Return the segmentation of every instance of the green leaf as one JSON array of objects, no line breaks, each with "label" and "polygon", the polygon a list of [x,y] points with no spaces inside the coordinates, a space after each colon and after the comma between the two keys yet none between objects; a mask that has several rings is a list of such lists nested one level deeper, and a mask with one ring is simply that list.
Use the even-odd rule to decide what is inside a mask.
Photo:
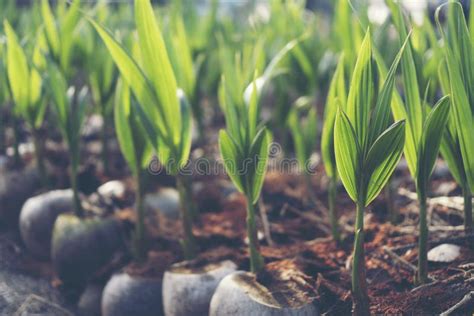
[{"label": "green leaf", "polygon": [[463,83],[471,105],[471,107],[474,111],[474,92],[472,88],[474,84],[474,63],[472,43],[462,7],[459,2],[449,2],[444,5],[449,5],[449,13],[447,21],[448,29],[448,42],[453,54],[460,66],[460,72],[463,79]]},{"label": "green leaf", "polygon": [[42,0],[41,7],[41,11],[45,28],[45,32],[50,51],[53,56],[57,61],[59,59],[60,51],[60,38],[59,34],[53,13],[49,4],[49,0]]},{"label": "green leaf", "polygon": [[[441,144],[440,149],[441,154],[446,162],[450,171],[457,183],[464,187],[466,184],[467,178],[466,180],[465,170],[462,158],[462,154],[459,145],[457,141],[457,137],[451,133],[450,128],[446,128]],[[450,114],[450,120],[454,115]]]},{"label": "green leaf", "polygon": [[29,90],[30,75],[26,56],[13,29],[7,20],[4,21],[4,26],[7,37],[7,53],[6,58],[7,72],[11,93],[19,114],[21,113],[25,114],[30,103],[29,95],[30,89]]},{"label": "green leaf", "polygon": [[253,176],[251,180],[251,198],[253,204],[257,203],[263,185],[266,171],[271,140],[271,136],[269,132],[263,127],[257,134],[251,146],[250,153],[250,159],[255,162],[254,169],[250,170],[249,175]]},{"label": "green leaf", "polygon": [[408,36],[395,58],[386,77],[383,85],[379,95],[374,109],[372,115],[371,126],[369,130],[368,143],[369,146],[372,145],[375,140],[387,127],[389,125],[391,112],[390,109],[390,105],[392,101],[393,95],[393,90],[395,82],[395,77],[401,57],[408,42],[410,36]]},{"label": "green leaf", "polygon": [[153,91],[151,84],[138,65],[126,51],[123,46],[116,41],[110,33],[97,23],[94,21],[89,19],[89,21],[94,27],[106,45],[120,72],[123,78],[132,90],[137,100],[151,122],[156,123],[157,128],[161,137],[167,137],[168,133],[166,127],[161,119],[158,119],[158,115],[156,105],[158,101],[152,91]]},{"label": "green leaf", "polygon": [[183,168],[187,162],[190,154],[192,139],[192,118],[191,107],[182,90],[177,90],[178,96],[180,103],[180,107],[182,119],[182,124],[183,124],[181,132],[181,143],[180,151],[181,155],[179,158],[178,167]]},{"label": "green leaf", "polygon": [[173,31],[170,37],[172,52],[170,55],[172,58],[173,65],[179,86],[184,90],[186,95],[193,100],[195,94],[196,84],[196,77],[193,64],[192,51],[189,43],[184,24],[182,15],[179,13],[172,16],[171,26]]},{"label": "green leaf", "polygon": [[257,73],[255,73],[255,76],[252,85],[252,91],[248,106],[248,137],[249,139],[253,139],[255,137],[258,120],[259,112],[259,102],[257,85],[256,81],[258,80],[257,77]]},{"label": "green leaf", "polygon": [[72,50],[75,38],[73,33],[80,19],[80,0],[73,0],[67,12],[64,16],[61,24],[59,29],[60,43],[60,61],[63,71],[70,71],[71,50]]},{"label": "green leaf", "polygon": [[321,139],[321,147],[322,157],[326,173],[330,177],[336,177],[337,173],[334,149],[334,124],[337,112],[339,107],[345,109],[346,94],[344,74],[344,55],[341,56],[331,82],[326,103],[324,115],[324,122]]},{"label": "green leaf", "polygon": [[[450,84],[451,102],[453,108],[451,114],[453,117],[453,123],[457,137],[457,141],[462,157],[465,175],[471,191],[474,191],[474,126],[473,109],[474,105],[470,104],[468,93],[464,87],[465,79],[462,74],[462,63],[458,62],[454,52],[450,45],[444,45],[444,49],[446,61]],[[443,37],[446,43],[449,43],[439,20],[440,6],[436,13],[436,21]],[[463,47],[468,46],[470,39],[463,35],[459,40],[467,43],[462,44]],[[472,56],[465,56],[462,58],[472,58]],[[472,87],[468,87],[470,92]]]},{"label": "green leaf", "polygon": [[220,151],[225,169],[230,178],[236,187],[241,193],[245,193],[244,188],[241,177],[239,173],[239,169],[240,165],[239,163],[240,159],[238,156],[238,151],[237,146],[235,143],[225,130],[221,130],[219,134],[219,145]]},{"label": "green leaf", "polygon": [[244,94],[244,99],[248,100],[254,88],[253,87],[255,81],[257,89],[257,95],[260,96],[263,90],[269,82],[279,74],[281,73],[279,66],[282,62],[291,52],[296,50],[299,46],[300,40],[292,40],[285,45],[272,59],[268,65],[265,69],[263,75],[257,78],[254,78],[254,82],[250,83],[246,88]]},{"label": "green leaf", "polygon": [[425,122],[419,148],[419,154],[417,173],[417,186],[421,189],[425,188],[433,170],[437,156],[438,156],[440,146],[449,116],[450,107],[449,96],[441,98],[429,114]]},{"label": "green leaf", "polygon": [[167,133],[159,133],[165,135],[169,135],[169,139],[173,145],[179,144],[182,124],[181,117],[179,102],[176,94],[177,88],[176,81],[160,29],[156,21],[152,5],[149,0],[135,0],[135,18],[139,39],[139,43],[144,66],[144,70],[151,83],[158,98],[161,117],[158,118],[162,120],[164,125],[168,127]]},{"label": "green leaf", "polygon": [[[413,55],[411,42],[409,41],[404,51],[401,62],[402,64],[403,82],[405,89],[406,100],[404,112],[399,108],[399,104],[394,104],[394,115],[396,119],[407,119],[407,135],[406,140],[405,155],[413,177],[415,177],[417,162],[418,145],[421,137],[423,124],[423,114],[417,75]],[[408,35],[404,17],[399,4],[395,4],[394,0],[389,0],[388,2],[393,18],[395,24],[399,34],[400,42],[404,42]]]},{"label": "green leaf", "polygon": [[367,31],[366,35],[360,48],[355,68],[354,69],[351,82],[351,86],[348,97],[346,112],[349,119],[355,131],[355,134],[362,149],[365,147],[366,139],[368,133],[367,129],[374,92],[374,87],[372,73],[372,64],[371,60],[372,52],[370,31]]},{"label": "green leaf", "polygon": [[339,109],[336,117],[334,131],[334,143],[336,162],[338,173],[345,187],[347,192],[353,201],[358,201],[358,186],[357,182],[359,177],[360,168],[363,167],[359,164],[360,160],[360,154],[361,150],[353,127],[347,115],[340,109]]},{"label": "green leaf", "polygon": [[131,105],[130,99],[131,99],[130,89],[124,81],[121,79],[117,85],[115,100],[114,120],[117,137],[122,153],[130,168],[135,176],[139,170],[136,169],[137,163],[137,159],[133,141],[133,138],[130,127]]},{"label": "green leaf", "polygon": [[48,76],[50,91],[55,109],[58,117],[59,123],[64,136],[68,134],[69,106],[69,100],[67,94],[68,87],[65,79],[62,74],[57,67],[52,63],[48,63]]},{"label": "green leaf", "polygon": [[368,181],[367,193],[365,199],[365,204],[366,206],[372,202],[378,195],[390,178],[396,167],[401,157],[403,151],[405,136],[405,121],[398,121],[393,124],[376,139],[368,152],[364,170],[370,177]]}]

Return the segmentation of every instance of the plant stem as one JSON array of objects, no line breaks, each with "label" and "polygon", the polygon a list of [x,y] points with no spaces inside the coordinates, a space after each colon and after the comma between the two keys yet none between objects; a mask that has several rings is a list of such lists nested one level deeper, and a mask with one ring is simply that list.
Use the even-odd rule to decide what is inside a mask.
[{"label": "plant stem", "polygon": [[49,184],[47,171],[46,170],[44,159],[44,152],[42,144],[41,145],[39,131],[35,129],[33,129],[32,133],[35,150],[37,165],[40,177],[44,188],[47,188]]},{"label": "plant stem", "polygon": [[418,264],[418,268],[416,282],[419,284],[423,284],[427,282],[427,252],[428,234],[427,215],[426,196],[424,192],[418,189],[418,195],[420,211],[419,220],[419,245]]},{"label": "plant stem", "polygon": [[78,167],[78,154],[74,153],[77,151],[70,149],[71,153],[71,172],[70,176],[71,180],[71,185],[73,192],[74,210],[77,217],[82,217],[84,214],[79,195],[77,179]]},{"label": "plant stem", "polygon": [[141,173],[138,167],[136,177],[136,203],[137,219],[134,237],[134,253],[136,261],[141,262],[145,261],[147,256],[147,251],[145,225],[145,213],[143,203],[143,185]]},{"label": "plant stem", "polygon": [[329,181],[328,193],[328,197],[329,213],[332,233],[333,239],[338,242],[340,241],[340,234],[338,224],[338,220],[336,208],[335,208],[337,192],[337,181],[335,177],[331,177]]},{"label": "plant stem", "polygon": [[464,204],[464,210],[465,232],[466,234],[470,234],[474,232],[473,223],[473,211],[472,198],[472,194],[470,189],[466,184],[463,188]]},{"label": "plant stem", "polygon": [[188,260],[194,259],[196,255],[197,249],[195,238],[192,231],[192,216],[194,207],[192,200],[191,182],[184,178],[184,175],[178,175],[176,179],[177,183],[177,187],[180,195],[181,211],[181,218],[183,226],[184,233],[184,237],[181,242],[184,254],[185,259]]},{"label": "plant stem", "polygon": [[20,123],[18,119],[14,118],[13,120],[14,142],[14,160],[15,166],[19,167],[20,166],[22,165],[21,157],[19,149],[20,141]]},{"label": "plant stem", "polygon": [[255,218],[255,205],[253,205],[251,201],[247,196],[247,219],[246,217],[247,225],[247,233],[249,241],[250,263],[251,268],[251,272],[256,274],[261,271],[264,267],[264,260],[259,251],[259,245],[257,232]]},{"label": "plant stem", "polygon": [[355,237],[353,258],[352,275],[353,312],[353,315],[360,316],[365,316],[370,315],[370,307],[367,287],[365,267],[364,240],[364,225],[363,220],[365,207],[363,202],[358,201],[357,204],[356,223],[355,228]]},{"label": "plant stem", "polygon": [[[109,170],[108,149],[108,140],[107,138],[108,122],[107,116],[104,109],[102,112],[103,124],[101,134],[102,147],[102,151],[101,153],[103,166],[104,170],[104,174],[107,175],[109,174]],[[102,106],[105,107],[105,105]]]}]

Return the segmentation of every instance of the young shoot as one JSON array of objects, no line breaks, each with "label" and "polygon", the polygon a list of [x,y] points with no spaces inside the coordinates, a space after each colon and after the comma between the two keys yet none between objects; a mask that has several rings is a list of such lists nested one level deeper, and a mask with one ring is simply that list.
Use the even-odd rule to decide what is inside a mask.
[{"label": "young shoot", "polygon": [[339,104],[343,108],[345,108],[346,96],[346,92],[344,72],[344,68],[345,62],[344,55],[341,56],[331,82],[326,102],[324,117],[324,124],[322,132],[321,145],[321,151],[326,173],[329,179],[328,192],[328,202],[332,236],[335,241],[340,241],[340,236],[337,212],[335,207],[337,192],[337,183],[338,179],[335,155],[334,150],[334,124]]},{"label": "young shoot", "polygon": [[[76,27],[80,20],[80,0],[71,0],[73,1],[59,0],[57,3],[57,19],[54,15],[48,0],[42,0],[40,9],[50,56],[55,62],[67,78],[73,75],[72,68],[72,50],[75,40],[75,33]],[[71,3],[67,9],[67,3]]]},{"label": "young shoot", "polygon": [[[219,146],[227,173],[238,190],[246,196],[247,202],[247,232],[249,243],[250,261],[251,271],[258,274],[264,267],[264,261],[259,251],[256,222],[255,216],[258,201],[263,184],[268,159],[271,136],[265,127],[259,127],[258,123],[259,109],[259,102],[256,81],[253,82],[253,88],[249,103],[245,102],[243,96],[244,86],[242,80],[238,86],[230,86],[223,77],[220,92],[220,97],[226,120],[227,129],[219,132]],[[241,94],[233,93],[240,96],[239,100],[229,98],[231,89],[238,89]]]},{"label": "young shoot", "polygon": [[[473,24],[469,25],[472,29],[468,29],[462,8],[458,1],[450,4],[450,12],[447,35],[439,20],[439,13],[443,6],[439,7],[436,13],[436,20],[444,40],[444,53],[445,63],[439,68],[440,72],[439,76],[443,91],[451,95],[452,111],[441,147],[441,152],[449,167],[453,176],[462,189],[464,198],[464,220],[465,232],[469,234],[474,232],[473,213],[472,201],[474,189],[474,92],[472,85],[474,78],[474,71],[471,66],[474,62],[471,32],[474,32]],[[471,24],[474,17],[471,9]]]},{"label": "young shoot", "polygon": [[115,100],[114,120],[116,128],[117,137],[123,154],[136,181],[136,203],[137,221],[133,237],[133,243],[132,248],[135,259],[140,262],[146,259],[147,253],[145,222],[145,214],[143,202],[144,188],[142,173],[151,156],[151,147],[146,137],[146,133],[139,120],[139,116],[136,109],[137,105],[133,106],[130,89],[124,81],[121,79],[117,85]]},{"label": "young shoot", "polygon": [[313,98],[301,97],[295,103],[290,111],[288,119],[288,123],[293,139],[296,156],[299,166],[305,178],[308,193],[312,198],[313,196],[310,165],[312,153],[315,149],[317,140],[317,115],[316,110],[312,105]]},{"label": "young shoot", "polygon": [[[6,19],[4,24],[7,40],[6,62],[8,82],[10,89],[12,98],[15,104],[14,115],[23,118],[28,125],[32,133],[35,149],[38,170],[44,186],[47,186],[47,180],[48,178],[44,161],[43,147],[39,131],[42,125],[46,108],[46,103],[43,97],[42,88],[42,79],[37,69],[44,66],[45,61],[41,53],[41,40],[38,41],[33,53],[31,66],[14,30]],[[16,148],[15,153],[16,159],[20,159],[18,149],[18,139],[16,136]],[[18,129],[17,125],[14,130]]]},{"label": "young shoot", "polygon": [[379,72],[373,61],[370,30],[366,34],[359,51],[358,56],[353,73],[347,101],[339,102],[339,107],[336,114],[334,129],[334,143],[335,159],[338,173],[347,192],[357,206],[355,229],[355,238],[352,267],[352,279],[353,311],[354,315],[370,315],[366,280],[364,256],[364,210],[377,196],[386,184],[394,170],[402,154],[405,136],[405,121],[397,121],[390,126],[390,107],[396,70],[404,47],[400,50],[380,91],[377,90],[377,79],[374,73]]},{"label": "young shoot", "polygon": [[68,87],[66,80],[61,72],[55,64],[49,62],[48,69],[48,76],[51,96],[56,112],[59,127],[64,139],[68,146],[70,161],[70,179],[73,192],[75,214],[79,217],[83,217],[83,211],[80,200],[77,181],[78,171],[80,160],[80,134],[85,115],[85,110],[87,103],[87,88],[83,87],[80,91],[73,87]]},{"label": "young shoot", "polygon": [[181,213],[184,235],[182,242],[183,251],[186,259],[191,259],[195,257],[197,250],[197,246],[192,230],[192,217],[195,212],[193,207],[190,177],[187,172],[183,172],[188,160],[191,144],[191,110],[184,96],[179,97],[177,84],[160,28],[156,20],[150,0],[135,0],[135,20],[138,36],[138,45],[141,58],[133,58],[117,40],[103,27],[93,20],[89,20],[92,24],[104,42],[121,74],[124,81],[130,88],[138,104],[136,108],[142,125],[146,131],[148,139],[155,150],[161,163],[165,168],[167,172],[176,177],[181,203]]},{"label": "young shoot", "polygon": [[[110,118],[113,113],[113,97],[118,77],[118,73],[113,60],[110,56],[105,46],[98,37],[95,31],[90,27],[84,28],[87,35],[86,39],[88,40],[86,66],[88,73],[88,81],[94,106],[98,108],[103,121],[101,134],[102,150],[101,155],[103,168],[105,175],[109,174],[110,168],[109,164],[108,135],[108,131],[111,123]],[[96,8],[100,17],[100,21],[104,21],[107,16],[107,8],[105,3],[101,2]]]},{"label": "young shoot", "polygon": [[[420,210],[419,227],[419,246],[418,269],[416,277],[417,283],[424,283],[428,280],[427,269],[428,232],[427,215],[427,192],[430,177],[434,168],[445,129],[449,117],[450,105],[448,96],[443,98],[431,109],[420,97],[420,92],[412,50],[412,44],[408,40],[401,62],[406,99],[405,103],[401,102],[392,102],[392,110],[396,120],[406,119],[407,123],[405,147],[404,151],[410,172],[415,181]],[[393,19],[399,34],[400,43],[407,37],[407,29],[401,8],[392,1],[388,1]]]}]

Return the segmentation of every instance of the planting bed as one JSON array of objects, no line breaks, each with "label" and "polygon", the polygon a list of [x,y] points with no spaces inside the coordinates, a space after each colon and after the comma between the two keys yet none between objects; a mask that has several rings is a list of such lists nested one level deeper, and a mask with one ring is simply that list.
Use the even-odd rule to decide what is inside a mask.
[{"label": "planting bed", "polygon": [[[366,227],[366,260],[371,312],[379,314],[438,314],[457,304],[474,287],[473,268],[474,252],[468,247],[469,239],[462,230],[462,205],[457,197],[459,193],[443,162],[439,161],[432,186],[433,198],[429,204],[431,224],[430,247],[446,243],[461,246],[460,255],[452,262],[430,263],[430,276],[433,282],[421,287],[413,285],[417,254],[417,205],[413,198],[413,188],[406,170],[400,167],[397,173],[400,182],[394,203],[399,211],[398,225],[388,223],[387,202],[382,198],[378,198],[365,217]],[[258,276],[258,280],[275,293],[284,293],[290,289],[304,287],[306,295],[310,295],[320,312],[335,315],[348,314],[351,310],[350,277],[350,257],[352,252],[354,213],[352,202],[344,193],[340,194],[337,202],[342,230],[342,241],[338,244],[331,239],[327,212],[326,193],[326,179],[320,165],[313,179],[316,202],[305,202],[305,182],[298,176],[271,172],[267,175],[263,189],[263,208],[268,218],[269,235],[264,234],[264,224],[259,220],[261,251],[265,259],[267,271]],[[222,176],[196,178],[198,191],[194,194],[194,201],[198,206],[201,216],[194,230],[202,251],[196,260],[196,265],[231,260],[242,270],[249,270],[248,254],[245,239],[245,198],[239,193],[235,192],[225,197],[223,190],[223,181],[228,181]],[[132,276],[143,276],[162,279],[164,273],[174,263],[183,260],[178,241],[180,237],[180,223],[156,211],[148,214],[148,230],[151,235],[149,259],[144,263],[127,265],[130,256],[123,252],[117,253],[112,261],[88,281],[103,284],[111,274],[123,268]],[[35,259],[16,236],[19,232],[11,226],[3,226],[2,231],[2,260],[14,269],[4,273],[33,276],[45,284],[49,282],[55,286],[46,293],[61,297],[60,304],[71,311],[76,311],[75,302],[83,289],[63,285],[48,262]],[[115,216],[122,221],[125,235],[134,221],[133,200],[133,190],[127,178],[121,178],[127,189],[123,199],[114,200]],[[157,192],[160,187],[172,185],[166,177],[152,178],[149,192]],[[284,283],[279,285],[272,277],[275,271],[283,271]],[[458,310],[459,315],[472,312],[472,303]],[[298,300],[297,297],[286,298],[282,295],[281,300]],[[101,174],[94,174],[96,178],[105,180]],[[32,292],[44,297],[44,292]]]}]

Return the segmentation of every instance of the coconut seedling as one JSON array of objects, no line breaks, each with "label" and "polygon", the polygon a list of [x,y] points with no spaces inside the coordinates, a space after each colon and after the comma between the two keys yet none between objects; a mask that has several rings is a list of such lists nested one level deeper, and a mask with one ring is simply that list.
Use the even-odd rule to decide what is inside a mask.
[{"label": "coconut seedling", "polygon": [[[42,125],[46,108],[46,103],[43,97],[43,81],[37,69],[45,66],[45,61],[41,51],[41,38],[39,39],[33,52],[32,63],[30,64],[14,30],[6,19],[4,25],[7,38],[6,63],[8,82],[12,99],[15,103],[14,114],[17,119],[20,117],[24,119],[31,130],[34,142],[37,165],[43,183],[46,187],[48,178],[44,161],[44,156],[42,142],[39,131]],[[18,148],[18,133],[15,133],[16,139],[15,153],[16,159],[20,160]],[[19,121],[13,129],[18,130]]]},{"label": "coconut seedling", "polygon": [[132,106],[132,101],[130,89],[123,79],[117,85],[116,94],[114,116],[117,136],[121,150],[128,164],[136,183],[136,201],[137,221],[135,231],[133,237],[133,251],[135,259],[140,262],[146,258],[147,250],[146,244],[145,215],[143,202],[144,188],[143,178],[142,174],[145,166],[149,161],[151,154],[151,146],[147,139],[145,130],[139,121],[139,116],[137,113],[136,106]]},{"label": "coconut seedling", "polygon": [[[259,278],[264,270],[264,260],[259,250],[259,243],[257,238],[256,215],[257,204],[264,181],[270,146],[271,136],[263,124],[259,123],[260,103],[260,96],[258,82],[256,74],[248,89],[244,73],[237,62],[236,67],[231,74],[224,72],[219,92],[219,98],[226,120],[226,130],[221,130],[219,137],[219,146],[225,169],[230,178],[238,190],[245,195],[247,204],[247,233],[251,273],[243,272],[237,272],[229,275],[222,279],[214,293],[210,303],[209,315],[237,315],[260,314],[291,315],[295,314],[308,315],[317,314],[317,310],[311,299],[304,299],[293,305],[287,304],[288,300],[301,294],[298,290],[290,289],[284,293],[273,293],[274,289],[266,288]],[[275,299],[278,294],[281,300]],[[229,74],[232,80],[228,81]],[[285,277],[284,282],[289,281]]]},{"label": "coconut seedling", "polygon": [[[78,171],[80,163],[81,128],[84,120],[86,107],[89,102],[87,87],[80,88],[69,87],[63,74],[52,61],[48,66],[48,83],[56,114],[58,125],[68,149],[70,164],[69,168],[72,193],[72,208],[74,214],[56,214],[51,240],[51,257],[53,266],[60,279],[66,284],[77,286],[83,286],[89,277],[110,261],[111,257],[121,246],[120,229],[118,221],[111,216],[106,218],[91,216],[82,207],[78,186]],[[59,194],[58,198],[70,199],[70,194],[64,191]],[[70,210],[63,204],[62,213]]]},{"label": "coconut seedling", "polygon": [[[407,123],[404,153],[411,175],[415,181],[419,206],[419,245],[418,266],[416,278],[417,283],[424,283],[428,280],[427,265],[428,232],[427,213],[427,192],[430,177],[434,168],[446,125],[448,121],[450,109],[449,97],[444,97],[431,109],[421,98],[411,44],[409,40],[402,58],[402,68],[404,89],[407,100],[403,103],[399,100],[392,103],[393,116],[397,120],[406,119]],[[388,1],[393,16],[392,17],[398,31],[400,42],[407,37],[407,29],[405,19],[400,7],[392,1]]]},{"label": "coconut seedling", "polygon": [[[248,105],[244,100],[242,92],[243,82],[236,86],[231,86],[223,79],[220,92],[226,119],[227,130],[221,130],[219,136],[219,145],[221,154],[224,161],[225,170],[238,190],[246,196],[247,202],[247,233],[249,241],[250,264],[252,273],[259,273],[264,268],[264,261],[259,251],[256,222],[256,207],[263,184],[268,159],[271,136],[265,127],[260,127],[258,120],[260,109],[256,84],[254,80],[252,93]],[[241,93],[239,99],[229,98],[229,92],[233,89],[239,89]],[[234,96],[239,95],[234,92]]]},{"label": "coconut seedling", "polygon": [[121,44],[103,27],[93,20],[90,21],[104,42],[117,66],[125,83],[129,85],[138,103],[137,110],[149,140],[156,152],[161,163],[169,174],[175,176],[180,196],[184,236],[181,242],[185,258],[190,260],[196,255],[197,245],[192,230],[192,216],[195,212],[191,197],[192,197],[191,184],[189,173],[183,171],[187,164],[191,145],[191,110],[184,96],[180,99],[176,81],[159,25],[157,24],[152,6],[149,0],[136,0],[135,5],[135,20],[138,33],[138,44],[141,57],[139,61],[130,56]]},{"label": "coconut seedling", "polygon": [[[102,118],[102,126],[101,135],[102,149],[101,154],[103,169],[106,176],[109,172],[109,151],[108,132],[111,122],[110,118],[113,114],[113,105],[114,93],[118,77],[118,72],[114,62],[111,58],[106,48],[96,34],[94,30],[89,26],[86,30],[88,37],[87,52],[86,67],[88,75],[88,80],[92,98],[94,105],[98,110]],[[108,12],[104,3],[99,3],[97,9],[98,15],[100,16],[99,21],[105,21]]]},{"label": "coconut seedling", "polygon": [[339,103],[334,126],[334,143],[335,159],[338,173],[347,192],[357,206],[355,229],[355,237],[352,267],[353,312],[357,315],[370,315],[366,280],[364,256],[364,216],[365,208],[376,198],[387,182],[394,170],[401,156],[403,148],[405,135],[405,123],[402,119],[390,125],[390,104],[393,90],[395,75],[403,48],[397,56],[379,93],[377,87],[377,79],[374,74],[378,71],[373,61],[370,32],[368,30],[359,50],[358,56],[353,73],[347,101]]},{"label": "coconut seedling", "polygon": [[53,102],[59,128],[68,147],[70,162],[70,175],[71,187],[73,191],[74,207],[75,214],[79,217],[83,217],[83,210],[80,199],[77,180],[78,176],[78,171],[80,160],[80,134],[82,125],[85,115],[85,110],[87,102],[87,88],[83,87],[80,91],[74,87],[68,87],[67,82],[59,68],[54,63],[48,63],[48,83],[50,87],[51,98]]},{"label": "coconut seedling", "polygon": [[[474,25],[470,24],[471,30],[468,29],[461,5],[457,2],[450,5],[451,14],[446,32],[439,21],[439,13],[442,7],[438,8],[436,18],[439,28],[444,40],[444,54],[445,62],[439,69],[439,76],[444,92],[451,94],[452,111],[441,147],[441,152],[449,167],[453,176],[462,189],[464,200],[464,224],[466,233],[472,233],[474,229],[473,218],[472,197],[474,189],[474,122],[473,118],[474,112],[474,90],[471,84],[474,79],[474,71],[471,66],[474,62],[472,44],[472,38],[469,34],[474,34]],[[474,16],[471,10],[471,21]]]},{"label": "coconut seedling", "polygon": [[334,148],[334,124],[339,106],[345,109],[346,95],[346,90],[344,72],[344,67],[345,63],[344,59],[344,55],[341,55],[330,85],[325,107],[324,118],[324,122],[321,139],[321,152],[326,174],[329,178],[328,191],[328,198],[329,214],[333,239],[339,242],[340,238],[340,234],[338,224],[338,219],[336,207],[337,185],[338,178]]}]

